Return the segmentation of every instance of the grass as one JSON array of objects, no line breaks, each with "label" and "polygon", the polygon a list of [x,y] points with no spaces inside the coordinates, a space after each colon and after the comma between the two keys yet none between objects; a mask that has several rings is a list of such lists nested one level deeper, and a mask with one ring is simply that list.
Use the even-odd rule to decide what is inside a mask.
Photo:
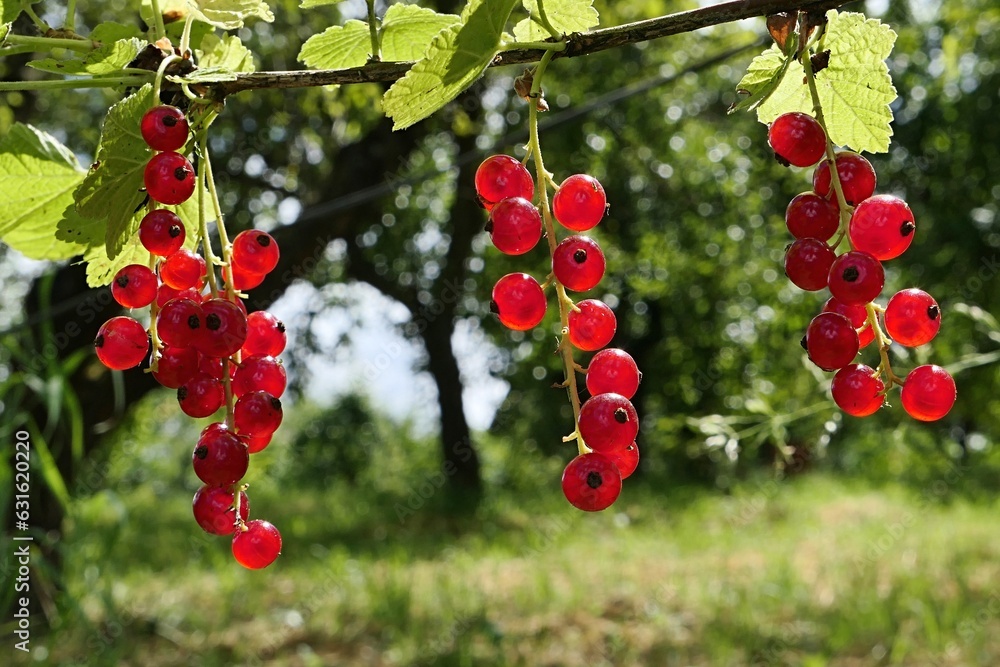
[{"label": "grass", "polygon": [[665,493],[633,484],[612,511],[590,516],[570,510],[548,487],[535,498],[500,492],[470,520],[442,514],[433,502],[399,521],[396,499],[358,498],[351,490],[259,489],[254,499],[284,531],[284,554],[270,570],[249,573],[232,563],[226,542],[194,532],[186,499],[165,501],[148,483],[119,496],[104,491],[77,507],[65,545],[68,590],[59,622],[47,637],[36,637],[35,664],[168,666],[193,665],[549,666],[560,665],[945,665],[1000,664],[1000,521],[995,507],[956,501],[941,504],[896,487],[875,490],[816,474],[785,483],[749,482],[728,496],[676,489]]}]

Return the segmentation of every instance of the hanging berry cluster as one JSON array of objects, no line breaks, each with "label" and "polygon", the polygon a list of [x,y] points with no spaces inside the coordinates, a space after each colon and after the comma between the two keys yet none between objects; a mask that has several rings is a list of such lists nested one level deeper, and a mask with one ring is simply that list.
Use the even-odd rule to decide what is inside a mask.
[{"label": "hanging berry cluster", "polygon": [[[195,473],[204,484],[192,498],[195,521],[208,533],[233,536],[232,551],[238,563],[254,570],[272,564],[281,550],[279,530],[265,520],[249,520],[249,499],[241,482],[248,470],[250,455],[266,449],[283,418],[280,397],[286,388],[286,373],[278,357],[286,343],[284,324],[264,310],[248,314],[240,291],[258,286],[279,261],[279,247],[269,234],[256,230],[243,231],[229,244],[221,216],[216,209],[223,258],[214,256],[202,221],[203,256],[183,246],[188,233],[179,215],[154,205],[177,205],[189,200],[202,178],[212,178],[205,145],[201,149],[205,173],[198,174],[181,151],[188,142],[190,127],[184,113],[177,107],[162,105],[151,109],[141,118],[141,135],[155,153],[144,169],[144,182],[152,210],[139,222],[138,239],[150,256],[149,265],[128,264],[113,277],[112,295],[121,306],[131,309],[150,308],[149,330],[130,316],[113,317],[100,328],[95,344],[99,360],[111,370],[133,369],[149,357],[148,369],[161,385],[176,390],[181,411],[193,418],[208,418],[225,408],[225,421],[213,422],[202,431],[191,456]],[[225,285],[220,290],[218,270]]]}]

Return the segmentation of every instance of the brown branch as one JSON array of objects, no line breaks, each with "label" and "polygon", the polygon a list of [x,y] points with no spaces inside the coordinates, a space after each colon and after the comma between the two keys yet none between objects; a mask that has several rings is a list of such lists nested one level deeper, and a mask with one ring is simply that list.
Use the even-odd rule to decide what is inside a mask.
[{"label": "brown branch", "polygon": [[[715,5],[570,36],[565,49],[555,54],[556,58],[578,57],[625,45],[643,42],[754,17],[794,10],[823,11],[844,5],[848,0],[731,0]],[[331,85],[381,82],[390,83],[402,77],[413,66],[414,62],[371,62],[361,67],[338,70],[270,71],[236,75],[236,80],[211,85],[219,98],[245,90],[267,88],[298,88]],[[541,58],[543,51],[538,49],[518,49],[499,53],[490,67],[534,62]]]}]

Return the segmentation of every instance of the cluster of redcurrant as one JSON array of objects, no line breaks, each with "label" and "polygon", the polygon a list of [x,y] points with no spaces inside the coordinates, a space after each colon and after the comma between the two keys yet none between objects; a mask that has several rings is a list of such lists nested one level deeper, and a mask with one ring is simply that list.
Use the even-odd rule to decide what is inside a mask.
[{"label": "cluster of redcurrant", "polygon": [[[126,265],[114,277],[111,288],[114,299],[126,309],[151,308],[149,329],[132,317],[117,316],[102,324],[95,341],[97,356],[106,367],[120,371],[138,366],[149,355],[149,371],[161,385],[176,390],[181,411],[194,418],[210,417],[225,406],[227,417],[204,428],[192,453],[193,470],[204,484],[193,497],[193,513],[198,524],[208,533],[233,536],[232,549],[236,560],[251,570],[268,566],[280,553],[281,537],[275,526],[264,520],[248,521],[249,499],[240,483],[248,469],[250,455],[266,448],[283,417],[279,398],[286,388],[286,373],[278,357],[287,343],[283,324],[271,314],[261,310],[248,314],[239,290],[253,288],[278,264],[279,248],[270,234],[255,230],[243,231],[228,245],[221,220],[218,227],[223,241],[223,259],[214,257],[205,238],[205,257],[183,247],[187,233],[182,218],[165,208],[153,209],[139,222],[138,239],[150,256],[149,265]],[[197,178],[190,162],[177,151],[188,142],[189,125],[182,111],[174,106],[156,106],[142,117],[140,132],[151,149],[157,150],[144,172],[146,192],[154,203],[179,205],[192,196]],[[227,287],[219,289],[215,267],[219,267]]]},{"label": "cluster of redcurrant", "polygon": [[[896,258],[910,246],[916,229],[912,213],[905,201],[892,195],[875,195],[876,175],[871,163],[856,152],[834,152],[820,121],[805,113],[797,112],[780,115],[769,127],[768,140],[780,162],[799,167],[811,167],[819,163],[813,174],[813,190],[793,197],[786,210],[786,226],[796,239],[785,251],[784,271],[793,284],[808,292],[829,288],[831,297],[809,325],[802,341],[810,359],[823,370],[836,372],[831,385],[833,400],[846,413],[861,417],[871,415],[885,404],[887,391],[900,384],[903,409],[916,420],[933,421],[946,416],[956,400],[956,386],[949,372],[937,365],[918,366],[903,379],[893,373],[887,353],[893,341],[910,348],[931,342],[941,326],[941,309],[933,297],[918,288],[905,289],[893,295],[884,308],[875,302],[884,287],[885,277],[882,262]],[[855,361],[860,350],[876,340],[881,364],[875,369]],[[850,248],[839,254],[835,251],[845,239]]]},{"label": "cluster of redcurrant", "polygon": [[[584,292],[597,286],[605,273],[605,257],[596,240],[576,233],[556,242],[553,227],[533,203],[536,187],[525,165],[511,156],[493,155],[482,162],[475,175],[475,185],[480,202],[490,215],[486,228],[496,248],[507,255],[521,255],[534,248],[545,232],[549,243],[551,271],[543,285],[526,272],[503,275],[492,290],[491,308],[504,326],[517,331],[529,330],[542,322],[548,305],[544,290],[552,285],[559,301],[563,329],[559,345],[568,376],[562,386],[568,389],[576,418],[575,432],[565,440],[577,440],[579,453],[564,470],[562,481],[563,492],[571,504],[585,511],[600,511],[613,504],[621,492],[622,482],[637,468],[639,453],[635,440],[639,425],[637,413],[631,401],[642,377],[631,355],[620,349],[607,348],[617,329],[616,315],[607,304],[594,298],[574,302],[565,291]],[[565,179],[557,189],[552,204],[552,214],[563,227],[573,232],[585,232],[595,227],[605,215],[607,204],[604,189],[594,177],[578,173]],[[584,373],[590,398],[580,406],[575,373]],[[586,370],[573,361],[573,348],[586,352],[596,352]]]}]

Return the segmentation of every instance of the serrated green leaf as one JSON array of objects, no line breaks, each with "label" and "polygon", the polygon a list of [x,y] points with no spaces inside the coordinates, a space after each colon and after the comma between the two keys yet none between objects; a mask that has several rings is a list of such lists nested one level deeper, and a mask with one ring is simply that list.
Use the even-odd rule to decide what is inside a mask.
[{"label": "serrated green leaf", "polygon": [[7,245],[34,259],[64,259],[79,253],[83,247],[80,243],[66,243],[56,238],[56,228],[68,207],[72,209],[73,193],[83,179],[85,174],[72,152],[51,136],[29,125],[16,123],[0,142],[0,237]]},{"label": "serrated green leaf", "polygon": [[[21,12],[21,2],[18,0],[0,0],[0,22],[5,23],[13,22]],[[36,4],[32,2],[28,4]]]},{"label": "serrated green leaf", "polygon": [[344,1],[345,0],[302,0],[300,7],[303,8],[312,8],[317,7],[334,5]]},{"label": "serrated green leaf", "polygon": [[443,30],[456,24],[461,20],[457,14],[440,14],[432,10],[414,5],[398,3],[390,6],[383,18],[380,34],[380,42],[382,61],[402,61],[417,60],[423,56],[434,37]]},{"label": "serrated green leaf", "polygon": [[219,67],[210,67],[208,68],[200,68],[183,76],[172,75],[165,77],[169,80],[176,83],[186,83],[190,84],[201,83],[209,83],[227,81],[232,81],[236,79],[236,74],[227,68]]},{"label": "serrated green leaf", "polygon": [[82,60],[56,60],[52,58],[32,61],[26,64],[30,67],[44,71],[67,75],[79,75],[83,74],[96,75],[112,74],[119,72],[131,62],[144,47],[145,43],[137,38],[128,38],[108,43],[86,54]]},{"label": "serrated green leaf", "polygon": [[245,47],[237,36],[231,35],[219,37],[212,34],[205,37],[197,53],[197,61],[200,68],[207,68],[218,67],[234,72],[251,72],[256,71],[252,53]]},{"label": "serrated green leaf", "polygon": [[233,30],[243,27],[246,19],[255,17],[270,22],[275,20],[266,2],[259,0],[188,0],[188,4],[197,19],[224,30]]},{"label": "serrated green leaf", "polygon": [[[593,0],[544,0],[545,15],[554,30],[563,35],[585,31],[599,24],[598,11],[592,7]],[[514,27],[514,36],[517,41],[540,41],[552,37],[549,31],[540,24],[537,0],[523,0],[523,5],[530,17],[521,21]]]},{"label": "serrated green leaf", "polygon": [[777,45],[773,45],[753,59],[747,69],[746,73],[737,85],[737,94],[741,98],[728,109],[729,114],[744,110],[750,111],[754,109],[764,101],[775,91],[782,80],[792,59],[787,57]]},{"label": "serrated green leaf", "polygon": [[[833,143],[858,151],[875,153],[887,151],[892,133],[890,104],[897,95],[884,61],[892,50],[896,33],[876,19],[867,19],[862,13],[840,13],[832,10],[827,14],[829,22],[820,48],[830,50],[830,65],[816,74],[816,84],[830,139]],[[813,112],[813,106],[808,87],[803,84],[804,73],[800,63],[792,61],[784,78],[767,100],[757,108],[760,122],[769,123],[783,113],[794,111]]]},{"label": "serrated green leaf", "polygon": [[2,47],[8,34],[10,33],[11,25],[10,23],[2,23],[0,26],[0,47]]},{"label": "serrated green leaf", "polygon": [[104,247],[100,245],[89,248],[85,253],[83,258],[87,265],[87,283],[89,287],[98,287],[110,284],[117,272],[122,268],[130,264],[148,264],[150,255],[148,251],[141,245],[137,234],[133,234],[124,244],[115,258],[110,260]]},{"label": "serrated green leaf", "polygon": [[357,20],[349,20],[342,26],[332,26],[322,33],[310,37],[303,45],[298,57],[299,61],[314,69],[339,69],[362,66],[367,62],[371,52],[371,39],[367,24]]},{"label": "serrated green leaf", "polygon": [[387,91],[383,99],[384,112],[394,120],[394,130],[404,129],[427,117],[455,98],[481,76],[498,51],[506,23],[517,0],[471,0],[463,11],[460,23],[437,34],[433,40],[425,56]]},{"label": "serrated green leaf", "polygon": [[132,37],[136,37],[141,38],[143,35],[141,30],[137,27],[133,25],[127,25],[111,22],[103,22],[94,27],[88,38],[94,41],[104,43],[114,42]]}]

